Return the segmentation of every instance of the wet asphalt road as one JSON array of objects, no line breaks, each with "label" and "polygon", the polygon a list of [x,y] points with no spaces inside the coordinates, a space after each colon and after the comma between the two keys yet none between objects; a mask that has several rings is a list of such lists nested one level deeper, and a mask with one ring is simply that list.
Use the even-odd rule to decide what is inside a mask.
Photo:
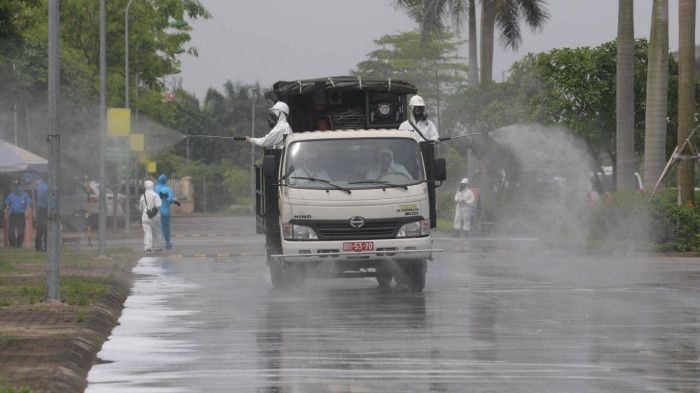
[{"label": "wet asphalt road", "polygon": [[[189,234],[236,233],[237,237],[213,236],[176,238],[175,258],[142,258],[135,272],[140,275],[118,326],[98,357],[103,361],[90,371],[88,392],[586,392],[700,392],[700,259],[574,256],[545,250],[533,239],[439,239],[435,246],[449,250],[429,263],[426,290],[421,294],[378,291],[374,279],[340,279],[310,280],[299,290],[272,291],[264,262],[262,238],[253,234],[252,218],[175,219],[175,230],[190,229]],[[234,255],[226,258],[186,257],[197,253]]]}]

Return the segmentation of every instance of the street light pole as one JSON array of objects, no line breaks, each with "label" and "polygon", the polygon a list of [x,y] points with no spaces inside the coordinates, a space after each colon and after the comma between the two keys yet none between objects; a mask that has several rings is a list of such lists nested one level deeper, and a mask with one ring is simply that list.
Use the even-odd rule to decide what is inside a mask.
[{"label": "street light pole", "polygon": [[47,141],[49,145],[49,190],[47,248],[47,277],[46,296],[47,302],[60,302],[60,196],[59,192],[60,166],[60,130],[58,113],[60,82],[60,64],[59,31],[60,18],[59,9],[59,0],[49,0],[48,8],[48,113],[49,121],[48,126]]},{"label": "street light pole", "polygon": [[98,254],[102,257],[106,257],[106,221],[107,217],[106,178],[106,107],[106,81],[107,77],[106,60],[106,0],[100,0],[99,5],[99,40],[100,44],[99,53],[99,129],[99,205],[98,240]]},{"label": "street light pole", "polygon": [[[251,175],[251,213],[255,214],[256,198],[256,186],[255,171],[254,167],[255,163],[255,145],[251,143],[251,167],[250,171]],[[257,94],[252,102],[251,125],[251,137],[254,138],[255,136],[255,124],[256,104]]]},{"label": "street light pole", "polygon": [[[129,73],[129,10],[134,0],[129,0],[125,10],[125,19],[124,23],[125,27],[125,56],[124,73],[125,77],[124,106],[126,109],[130,108],[129,93],[130,82]],[[127,158],[126,182],[125,223],[124,225],[126,234],[130,232],[130,218],[131,196],[130,182],[131,182],[130,170],[131,162],[131,153],[129,147],[129,152]]]}]

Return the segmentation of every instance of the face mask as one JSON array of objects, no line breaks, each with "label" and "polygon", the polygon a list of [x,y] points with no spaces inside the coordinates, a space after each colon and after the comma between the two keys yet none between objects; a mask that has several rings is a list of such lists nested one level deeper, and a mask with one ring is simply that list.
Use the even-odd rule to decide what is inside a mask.
[{"label": "face mask", "polygon": [[271,112],[270,112],[268,116],[268,125],[271,129],[272,128],[276,125],[278,121],[278,117],[275,113]]},{"label": "face mask", "polygon": [[414,116],[416,120],[424,120],[428,117],[425,114],[425,107],[421,106],[415,106],[412,111]]}]

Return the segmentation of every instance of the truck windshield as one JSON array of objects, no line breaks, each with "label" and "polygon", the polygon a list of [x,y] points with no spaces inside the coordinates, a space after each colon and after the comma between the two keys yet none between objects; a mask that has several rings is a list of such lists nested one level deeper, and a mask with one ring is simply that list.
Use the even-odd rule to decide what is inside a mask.
[{"label": "truck windshield", "polygon": [[403,138],[367,138],[365,139],[342,139],[301,141],[290,144],[287,150],[283,175],[285,184],[294,187],[324,189],[341,187],[347,189],[403,187],[424,181],[423,161],[419,146],[415,140]]}]

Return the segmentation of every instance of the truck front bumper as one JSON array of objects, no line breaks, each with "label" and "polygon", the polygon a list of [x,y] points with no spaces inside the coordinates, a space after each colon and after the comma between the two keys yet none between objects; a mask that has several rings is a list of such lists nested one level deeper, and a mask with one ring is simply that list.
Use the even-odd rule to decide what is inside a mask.
[{"label": "truck front bumper", "polygon": [[374,243],[374,249],[370,251],[342,251],[344,241],[282,241],[283,254],[271,255],[271,261],[276,262],[293,262],[310,263],[334,261],[341,262],[354,262],[364,260],[426,259],[431,259],[432,253],[444,251],[440,249],[432,249],[432,238],[430,236],[419,238],[385,239],[370,241]]}]

